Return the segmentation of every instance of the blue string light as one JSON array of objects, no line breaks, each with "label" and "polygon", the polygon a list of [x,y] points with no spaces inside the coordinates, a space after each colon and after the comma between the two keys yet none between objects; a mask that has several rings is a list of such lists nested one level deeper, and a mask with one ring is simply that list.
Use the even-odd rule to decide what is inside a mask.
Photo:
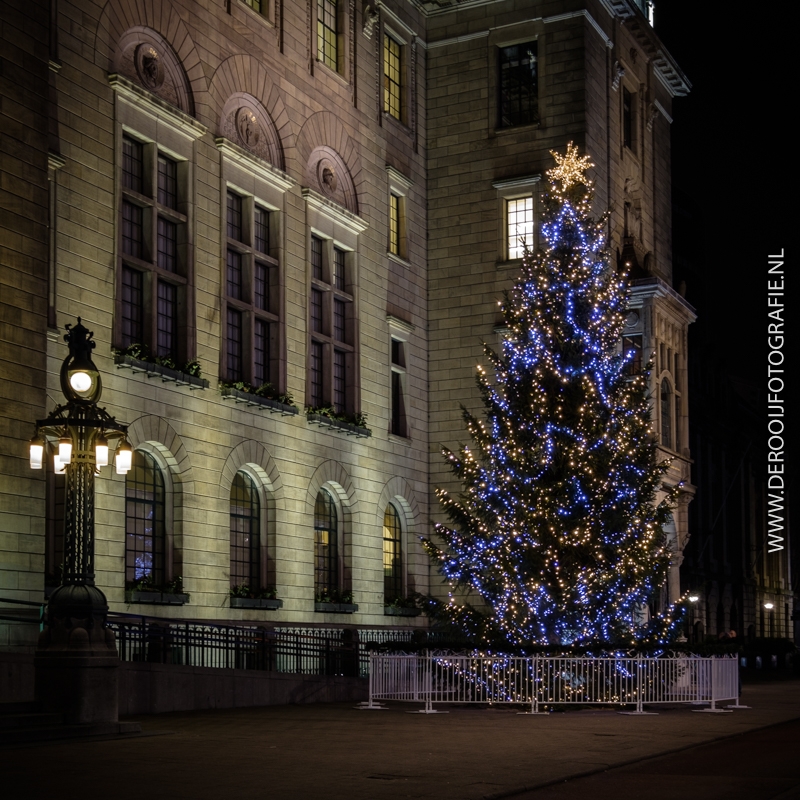
[{"label": "blue string light", "polygon": [[[425,546],[451,587],[447,603],[429,602],[429,607],[485,641],[501,639],[513,645],[668,642],[678,631],[682,613],[672,606],[645,626],[635,621],[665,580],[670,556],[662,530],[676,493],[659,504],[654,501],[668,463],[657,463],[644,375],[628,376],[631,354],[622,355],[619,348],[628,299],[626,278],[610,268],[605,235],[606,219],[591,219],[592,183],[568,162],[578,151],[571,149],[550,173],[549,189],[543,198],[542,248],[534,253],[526,250],[520,277],[501,305],[507,329],[500,352],[485,348],[495,381],[479,366],[476,380],[485,406],[485,420],[462,410],[473,445],[442,453],[465,489],[458,499],[441,489],[436,494],[451,524],[434,526],[444,547],[425,539]],[[458,590],[469,589],[479,602],[467,603]]]}]

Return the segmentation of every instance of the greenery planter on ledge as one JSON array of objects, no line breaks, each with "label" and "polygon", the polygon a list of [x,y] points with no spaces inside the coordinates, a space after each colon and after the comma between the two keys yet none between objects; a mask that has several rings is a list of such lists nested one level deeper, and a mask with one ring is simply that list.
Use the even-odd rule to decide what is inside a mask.
[{"label": "greenery planter on ledge", "polygon": [[352,436],[359,438],[366,438],[371,437],[372,433],[370,429],[358,426],[351,423],[333,419],[327,416],[313,413],[307,413],[307,419],[308,423],[333,429],[335,432]]},{"label": "greenery planter on ledge", "polygon": [[318,602],[315,602],[315,612],[332,613],[342,613],[351,614],[358,611],[358,604]]},{"label": "greenery planter on ledge", "polygon": [[226,399],[233,399],[237,403],[243,403],[249,406],[267,410],[272,413],[279,413],[284,416],[287,415],[297,415],[299,411],[298,407],[279,402],[278,400],[248,392],[241,391],[232,387],[220,387],[222,397]]},{"label": "greenery planter on ledge", "polygon": [[415,617],[421,615],[421,609],[417,608],[413,608],[389,606],[384,606],[384,616],[392,616]]},{"label": "greenery planter on ledge", "polygon": [[283,607],[283,601],[280,599],[230,597],[230,608],[255,609],[277,610]]},{"label": "greenery planter on ledge", "polygon": [[183,605],[189,602],[190,595],[186,593],[174,593],[146,590],[126,590],[125,594],[126,602],[136,604],[173,605]]},{"label": "greenery planter on ledge", "polygon": [[143,373],[150,377],[160,377],[163,382],[174,382],[178,385],[188,386],[191,390],[208,388],[210,384],[208,380],[190,375],[181,371],[146,361],[140,360],[128,355],[116,354],[114,360],[119,369],[130,369],[135,373]]}]

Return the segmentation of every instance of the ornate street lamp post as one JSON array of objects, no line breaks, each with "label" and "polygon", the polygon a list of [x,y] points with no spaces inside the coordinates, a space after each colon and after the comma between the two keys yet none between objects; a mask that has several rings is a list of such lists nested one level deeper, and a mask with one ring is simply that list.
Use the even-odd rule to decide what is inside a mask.
[{"label": "ornate street lamp post", "polygon": [[109,465],[109,440],[120,440],[115,457],[117,473],[124,474],[130,469],[132,452],[126,438],[127,428],[97,405],[102,389],[100,374],[90,357],[95,343],[79,317],[77,326],[66,325],[69,352],[60,369],[61,388],[66,400],[45,419],[37,421],[35,434],[30,443],[30,466],[41,470],[50,443],[54,446],[53,461],[55,472],[65,474],[64,560],[61,584],[50,597],[47,608],[47,626],[40,636],[35,656],[37,697],[47,709],[58,710],[71,722],[116,722],[118,713],[118,659],[114,634],[106,625],[108,606],[104,593],[94,584],[94,482],[100,468]]}]

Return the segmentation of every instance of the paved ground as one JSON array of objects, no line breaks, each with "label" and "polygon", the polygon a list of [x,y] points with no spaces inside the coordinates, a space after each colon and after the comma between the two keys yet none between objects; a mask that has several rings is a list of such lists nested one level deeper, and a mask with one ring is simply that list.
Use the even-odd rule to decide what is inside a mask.
[{"label": "paved ground", "polygon": [[447,800],[511,797],[523,800],[630,798],[697,800],[756,800],[800,798],[800,680],[746,687],[743,700],[754,708],[720,715],[694,713],[687,707],[664,709],[656,716],[623,716],[610,711],[578,711],[533,717],[498,708],[453,708],[449,714],[427,716],[405,713],[408,706],[396,704],[386,711],[358,711],[347,705],[290,706],[140,717],[145,735],[133,739],[59,743],[0,751],[0,793],[3,798],[113,798],[117,800],[205,799],[324,800],[376,800],[404,798]]}]

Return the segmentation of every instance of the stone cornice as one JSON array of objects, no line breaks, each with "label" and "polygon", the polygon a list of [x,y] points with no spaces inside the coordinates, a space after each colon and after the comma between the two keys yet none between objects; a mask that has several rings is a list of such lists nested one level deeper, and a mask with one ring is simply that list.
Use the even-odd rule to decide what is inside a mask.
[{"label": "stone cornice", "polygon": [[220,152],[231,161],[282,191],[287,191],[296,185],[296,181],[281,170],[230,141],[224,137],[216,137],[215,143]]},{"label": "stone cornice", "polygon": [[633,281],[629,287],[630,307],[637,307],[643,300],[653,298],[662,298],[668,301],[672,309],[688,324],[696,321],[696,311],[687,300],[660,278],[650,277]]},{"label": "stone cornice", "polygon": [[302,194],[309,208],[328,217],[357,235],[361,233],[369,227],[368,223],[356,215],[311,189],[307,187],[302,187]]},{"label": "stone cornice", "polygon": [[113,73],[108,76],[109,83],[117,96],[128,102],[139,110],[158,120],[163,120],[174,128],[193,140],[198,139],[207,133],[208,129],[192,117],[146,90],[119,74]]}]

